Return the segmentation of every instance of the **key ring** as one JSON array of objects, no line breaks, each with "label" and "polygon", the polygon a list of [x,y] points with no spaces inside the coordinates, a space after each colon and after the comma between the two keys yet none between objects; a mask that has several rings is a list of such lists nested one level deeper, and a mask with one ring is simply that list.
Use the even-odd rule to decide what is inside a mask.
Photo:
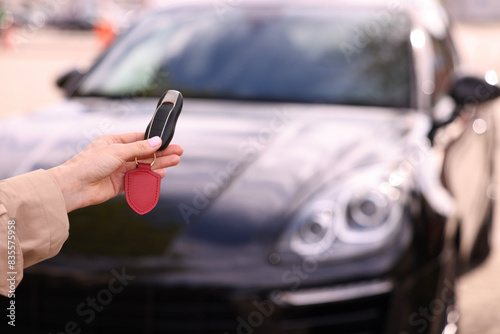
[{"label": "key ring", "polygon": [[[150,163],[151,168],[154,164],[156,160],[156,153],[152,153],[154,154],[154,158],[151,164]],[[136,167],[138,166],[138,162],[137,157],[135,157]]]}]

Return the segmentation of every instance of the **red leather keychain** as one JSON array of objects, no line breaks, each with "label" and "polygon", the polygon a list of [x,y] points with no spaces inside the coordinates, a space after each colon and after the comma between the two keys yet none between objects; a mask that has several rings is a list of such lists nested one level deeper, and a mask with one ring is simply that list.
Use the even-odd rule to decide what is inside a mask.
[{"label": "red leather keychain", "polygon": [[[136,169],[127,172],[125,176],[125,191],[127,202],[132,209],[139,214],[143,215],[151,211],[157,205],[160,193],[161,177],[152,171],[152,167],[156,160],[156,154],[154,154],[154,159],[151,164],[139,163],[136,157]],[[183,97],[181,93],[175,90],[167,90],[160,98],[153,116],[146,129],[144,139],[149,139],[155,136],[161,137],[162,143],[158,151],[164,150],[169,144],[173,137],[177,120],[182,110],[183,104]]]},{"label": "red leather keychain", "polygon": [[136,212],[141,215],[143,215],[151,211],[156,205],[158,201],[160,193],[161,181],[160,175],[152,171],[152,167],[157,158],[155,153],[153,162],[151,164],[147,163],[138,163],[136,157],[136,168],[127,172],[125,176],[125,191],[126,199],[130,207]]}]

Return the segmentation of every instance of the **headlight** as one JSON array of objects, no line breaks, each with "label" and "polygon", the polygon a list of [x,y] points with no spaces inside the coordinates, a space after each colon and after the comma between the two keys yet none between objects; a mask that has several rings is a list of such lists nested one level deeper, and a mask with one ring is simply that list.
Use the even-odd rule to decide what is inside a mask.
[{"label": "headlight", "polygon": [[379,191],[372,191],[374,190],[357,194],[353,197],[347,207],[347,212],[349,223],[352,228],[367,229],[375,228],[383,224],[387,221],[391,211],[390,200],[389,202],[388,197]]},{"label": "headlight", "polygon": [[314,203],[314,207],[311,208],[311,212],[304,212],[304,216],[297,217],[297,223],[294,232],[290,236],[288,241],[290,249],[301,255],[312,255],[321,253],[328,249],[332,243],[334,243],[338,233],[337,229],[339,225],[336,222],[338,218],[339,211],[334,202],[328,201],[319,201]]},{"label": "headlight", "polygon": [[283,256],[288,251],[304,257],[314,256],[319,260],[335,260],[365,255],[382,249],[393,243],[403,224],[403,211],[406,200],[401,190],[393,187],[382,181],[376,182],[364,180],[352,180],[341,187],[322,193],[302,208],[291,220],[289,225],[282,235],[277,248]]}]

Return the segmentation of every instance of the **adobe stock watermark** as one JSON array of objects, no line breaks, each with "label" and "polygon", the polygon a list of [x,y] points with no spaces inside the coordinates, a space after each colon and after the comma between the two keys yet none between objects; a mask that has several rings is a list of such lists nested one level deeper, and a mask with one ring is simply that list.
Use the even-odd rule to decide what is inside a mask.
[{"label": "adobe stock watermark", "polygon": [[352,30],[353,35],[351,40],[347,42],[345,41],[341,42],[339,46],[347,62],[350,64],[353,62],[352,58],[366,48],[373,39],[376,38],[382,34],[384,28],[388,26],[394,16],[401,8],[401,0],[394,0],[389,2],[386,8],[379,10],[368,20],[362,25]]},{"label": "adobe stock watermark", "polygon": [[[270,299],[264,300],[256,300],[252,301],[253,310],[245,317],[239,316],[237,319],[237,326],[232,333],[226,332],[223,334],[253,334],[255,330],[265,325],[265,321],[275,313],[276,306],[280,304],[281,297],[284,293],[296,291],[318,270],[320,262],[332,257],[337,248],[336,244],[323,239],[318,246],[318,251],[314,254],[303,258],[301,262],[293,264],[283,271],[281,278],[284,288],[273,290],[270,294]],[[388,184],[391,188],[395,188],[407,178],[413,170],[423,163],[428,152],[428,142],[422,141],[416,145],[399,167],[384,184]],[[430,304],[431,312],[439,313],[441,310],[438,300]],[[422,321],[419,317],[419,312],[411,320],[416,322],[417,325],[423,326]],[[271,254],[277,258],[276,263],[280,261],[278,254]],[[427,317],[426,308],[420,310]],[[398,178],[396,183],[394,178]],[[445,292],[442,297],[446,296]]]},{"label": "adobe stock watermark", "polygon": [[16,307],[15,298],[16,284],[18,283],[17,260],[18,250],[16,242],[16,221],[13,219],[9,219],[7,225],[7,236],[6,240],[7,246],[7,251],[6,255],[7,263],[7,280],[9,289],[7,297],[10,299],[9,304],[7,316],[8,320],[9,318],[8,325],[14,327],[15,327],[16,317]]},{"label": "adobe stock watermark", "polygon": [[[274,314],[276,306],[275,300],[279,300],[279,296],[286,291],[294,291],[300,288],[303,282],[307,280],[318,268],[321,260],[330,256],[335,250],[332,244],[322,241],[319,247],[323,250],[311,256],[305,257],[300,264],[294,264],[282,273],[281,281],[284,285],[289,287],[280,290],[276,289],[271,292],[271,299],[261,301],[257,300],[251,301],[254,309],[244,318],[240,316],[236,319],[238,324],[234,333],[239,334],[253,334],[256,329],[263,326],[266,319],[270,317]],[[231,334],[225,331],[224,334]]]},{"label": "adobe stock watermark", "polygon": [[90,296],[76,306],[75,312],[78,317],[79,315],[79,321],[71,320],[66,323],[63,330],[55,333],[49,331],[49,334],[78,334],[83,332],[82,326],[85,324],[89,324],[96,319],[96,313],[102,312],[106,306],[110,304],[113,300],[114,296],[122,292],[135,277],[126,273],[125,268],[122,268],[120,273],[115,269],[111,270],[112,277],[108,282],[107,287],[98,291],[95,296]]},{"label": "adobe stock watermark", "polygon": [[[439,296],[431,301],[426,307],[420,307],[414,312],[409,316],[408,321],[413,328],[414,326],[417,333],[422,333],[426,331],[430,324],[437,318],[443,316],[444,313],[447,312],[447,306],[452,305],[455,301],[454,294],[455,296],[455,287],[449,280],[445,279],[444,282],[444,287]],[[406,331],[402,331],[398,334],[411,334]]]},{"label": "adobe stock watermark", "polygon": [[115,132],[117,128],[117,123],[123,120],[126,121],[129,115],[138,109],[137,103],[137,99],[146,98],[149,91],[156,89],[164,85],[170,75],[168,71],[157,71],[151,66],[145,69],[145,74],[142,80],[135,85],[131,90],[134,94],[125,95],[122,99],[114,100],[108,108],[113,114],[108,117],[102,117],[98,122],[96,126],[92,128],[82,130],[83,138],[75,145],[66,144],[65,148],[66,154],[66,161],[80,152],[92,142],[96,138],[102,135],[110,134]]},{"label": "adobe stock watermark", "polygon": [[281,133],[292,120],[292,113],[285,108],[278,110],[274,110],[273,115],[267,126],[263,128],[257,133],[249,137],[244,141],[238,145],[238,156],[226,163],[224,169],[219,171],[208,174],[212,180],[204,185],[193,189],[193,196],[190,204],[184,203],[179,204],[178,208],[186,224],[190,223],[193,216],[199,215],[202,211],[208,207],[212,200],[216,198],[230,183],[232,179],[243,171],[244,167],[256,158],[275,138],[277,134]]},{"label": "adobe stock watermark", "polygon": [[35,37],[41,29],[45,27],[50,18],[54,17],[69,0],[41,0],[43,1],[38,1],[34,11],[30,14],[28,22],[20,29],[16,30],[16,33],[12,37],[11,45],[15,49],[25,43],[26,43]]}]

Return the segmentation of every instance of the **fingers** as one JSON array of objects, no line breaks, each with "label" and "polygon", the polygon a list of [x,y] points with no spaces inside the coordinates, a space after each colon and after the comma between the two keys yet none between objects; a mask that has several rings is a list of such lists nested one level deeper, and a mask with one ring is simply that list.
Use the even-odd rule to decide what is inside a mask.
[{"label": "fingers", "polygon": [[119,158],[125,162],[135,160],[136,156],[138,159],[151,157],[154,152],[161,146],[161,139],[158,137],[154,137],[148,140],[141,140],[130,143],[115,144],[108,147]]},{"label": "fingers", "polygon": [[147,158],[151,156],[155,151],[157,156],[163,156],[170,155],[174,154],[179,156],[183,154],[183,148],[179,145],[172,144],[162,151],[156,152],[161,145],[161,139],[158,137],[154,137],[148,140],[140,140],[135,142],[124,144],[116,144],[121,146],[117,151],[120,158],[124,161],[129,161],[134,160],[136,156],[138,159]]},{"label": "fingers", "polygon": [[156,169],[152,171],[160,175],[161,178],[164,178],[166,176],[166,172],[165,169]]},{"label": "fingers", "polygon": [[[144,132],[133,132],[131,133],[117,134],[111,135],[107,135],[101,136],[107,141],[117,144],[128,144],[140,141],[146,142],[144,139]],[[160,152],[156,152],[157,155],[161,154],[164,155],[176,154],[180,156],[183,152],[183,148],[179,145],[174,144],[170,144],[167,148]]]},{"label": "fingers", "polygon": [[[163,151],[156,153],[157,157],[152,167],[152,169],[162,177],[166,176],[165,175],[164,168],[172,167],[178,165],[180,162],[180,156],[183,152],[183,148],[179,145],[170,145]],[[136,168],[135,159],[134,161],[128,162],[124,164],[125,172]],[[153,157],[146,159],[138,159],[138,162],[151,164],[153,161]]]},{"label": "fingers", "polygon": [[[164,155],[160,156],[157,155],[155,162],[154,160],[153,169],[155,169],[166,168],[175,166],[179,164],[180,160],[180,159],[179,155],[175,154]],[[144,159],[138,160],[138,162],[145,163],[152,163],[154,159],[152,158],[147,158],[149,159]],[[134,164],[135,166],[135,161]]]},{"label": "fingers", "polygon": [[103,147],[104,150],[124,162],[135,162],[135,158],[145,163],[151,163],[153,159],[153,153],[156,153],[157,159],[154,167],[159,168],[164,168],[177,165],[179,162],[179,156],[183,154],[183,149],[180,145],[172,144],[162,151],[157,151],[161,144],[161,139],[158,137],[154,137],[147,140],[143,140],[144,133],[139,132],[132,132],[134,133],[129,133],[101,136],[100,141],[110,143]]},{"label": "fingers", "polygon": [[144,132],[133,132],[129,133],[115,134],[110,135],[106,135],[103,137],[109,137],[106,139],[110,140],[110,142],[119,144],[119,143],[123,144],[132,143],[138,141],[144,140]]},{"label": "fingers", "polygon": [[[138,161],[144,163],[149,163],[153,162],[154,158],[153,157],[153,153],[157,154],[156,155],[156,160],[154,166],[160,165],[164,168],[174,166],[178,164],[180,160],[179,157],[183,154],[183,150],[182,146],[175,144],[170,144],[165,150],[161,151],[154,152],[148,155],[147,157],[143,158],[138,157]],[[135,157],[130,161],[135,162]]]},{"label": "fingers", "polygon": [[182,146],[175,144],[171,144],[168,146],[162,151],[160,151],[156,152],[157,157],[174,154],[180,156],[183,154],[183,150],[184,151]]},{"label": "fingers", "polygon": [[173,154],[165,156],[159,157],[158,156],[153,166],[154,169],[165,168],[172,167],[178,165],[180,161],[180,159],[179,155]]},{"label": "fingers", "polygon": [[176,154],[173,154],[165,156],[159,157],[158,156],[152,168],[155,173],[159,174],[161,178],[165,177],[166,173],[165,169],[164,168],[172,167],[178,165],[180,161],[180,156]]}]

